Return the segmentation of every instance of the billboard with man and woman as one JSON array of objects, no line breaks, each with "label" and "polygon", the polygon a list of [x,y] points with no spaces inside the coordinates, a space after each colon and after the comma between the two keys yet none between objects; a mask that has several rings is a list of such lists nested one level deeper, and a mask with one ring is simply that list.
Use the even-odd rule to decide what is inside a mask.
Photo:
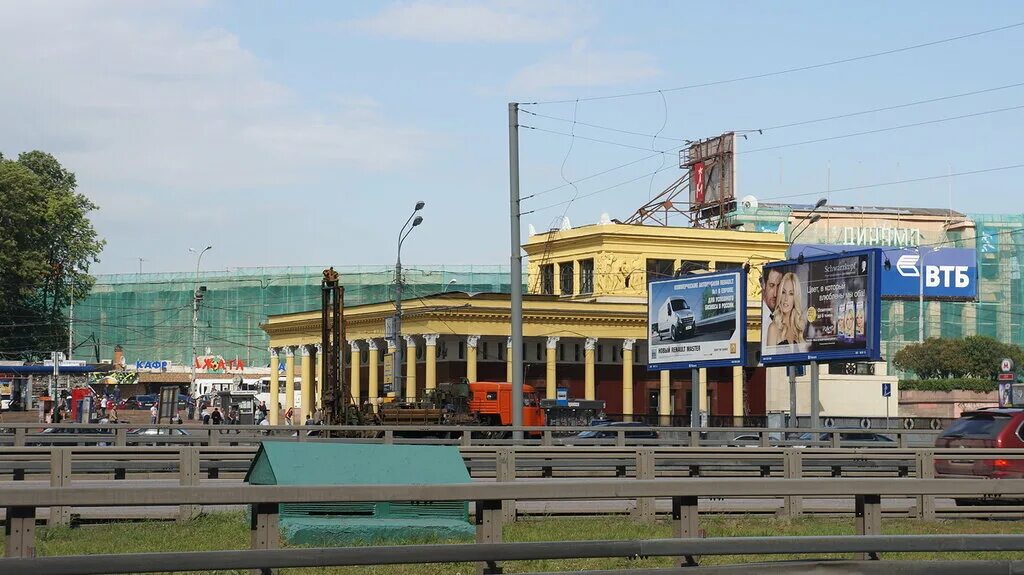
[{"label": "billboard with man and woman", "polygon": [[767,364],[803,363],[811,360],[832,359],[878,359],[880,326],[880,258],[878,250],[863,250],[767,264],[762,269],[762,305],[761,362]]}]

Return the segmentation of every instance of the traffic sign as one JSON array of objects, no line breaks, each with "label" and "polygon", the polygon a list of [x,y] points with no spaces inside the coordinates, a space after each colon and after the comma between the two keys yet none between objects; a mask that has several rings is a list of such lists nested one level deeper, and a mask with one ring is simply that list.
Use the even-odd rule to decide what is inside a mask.
[{"label": "traffic sign", "polygon": [[891,397],[891,383],[882,383],[881,385],[882,397],[887,398]]},{"label": "traffic sign", "polygon": [[999,381],[1015,381],[1015,374],[1011,372],[1012,373],[1002,373],[998,374],[997,379]]},{"label": "traffic sign", "polygon": [[1009,358],[1005,358],[1001,360],[1000,371],[1004,373],[1013,372],[1014,368],[1014,362]]}]

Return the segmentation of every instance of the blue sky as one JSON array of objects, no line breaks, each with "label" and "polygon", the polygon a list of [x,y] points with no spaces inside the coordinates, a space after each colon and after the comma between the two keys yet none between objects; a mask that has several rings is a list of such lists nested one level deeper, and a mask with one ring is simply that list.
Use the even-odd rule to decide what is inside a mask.
[{"label": "blue sky", "polygon": [[[393,261],[397,232],[417,199],[426,200],[425,221],[403,248],[403,261],[413,264],[487,264],[508,262],[507,103],[581,98],[670,88],[827,62],[1024,22],[1024,8],[1018,2],[986,2],[969,7],[953,2],[486,2],[15,2],[0,0],[0,53],[5,53],[5,88],[0,93],[0,152],[10,156],[35,147],[52,152],[79,175],[80,187],[102,207],[94,221],[109,244],[94,272],[137,272],[141,257],[145,271],[189,270],[195,264],[186,248],[213,244],[202,267],[221,269],[244,266],[386,264]],[[704,88],[633,97],[525,107],[533,112],[666,138],[634,136],[525,115],[526,125],[659,150],[729,130],[749,130],[1023,83],[1024,26],[971,38],[830,67]],[[740,144],[738,193],[769,201],[810,201],[830,185],[832,189],[1023,164],[1019,141],[1024,108],[861,136],[758,152],[762,148],[1024,105],[1023,86],[894,110],[752,134]],[[681,174],[675,167],[641,177],[677,160],[671,152],[525,201],[523,224],[546,230],[565,214],[575,226],[596,222],[603,212],[622,220]],[[833,194],[831,202],[952,208],[968,212],[1023,212],[1022,168],[975,175]],[[524,197],[652,154],[646,151],[525,129],[521,137]]]}]

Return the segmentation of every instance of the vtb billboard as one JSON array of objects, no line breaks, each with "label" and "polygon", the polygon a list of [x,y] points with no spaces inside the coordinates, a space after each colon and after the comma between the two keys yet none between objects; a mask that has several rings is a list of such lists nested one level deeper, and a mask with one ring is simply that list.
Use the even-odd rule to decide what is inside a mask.
[{"label": "vtb billboard", "polygon": [[648,287],[648,370],[655,370],[742,365],[745,359],[746,345],[746,271],[734,271],[696,274],[670,280],[650,283]]},{"label": "vtb billboard", "polygon": [[[923,288],[924,298],[930,300],[976,300],[978,291],[977,256],[975,250],[963,248],[893,248],[881,248],[883,261],[889,260],[889,269],[883,268],[881,274],[881,294],[884,299],[919,299]],[[790,257],[835,254],[851,248],[845,245],[794,244],[790,249]]]},{"label": "vtb billboard", "polygon": [[761,362],[766,365],[805,363],[812,360],[879,360],[880,320],[881,250],[872,249],[765,264],[763,268],[761,351]]}]

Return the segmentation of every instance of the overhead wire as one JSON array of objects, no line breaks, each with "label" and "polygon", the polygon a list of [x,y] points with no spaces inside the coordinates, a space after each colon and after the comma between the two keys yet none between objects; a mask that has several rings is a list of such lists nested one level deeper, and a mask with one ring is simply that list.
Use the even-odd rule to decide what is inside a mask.
[{"label": "overhead wire", "polygon": [[974,32],[906,46],[902,47],[807,65],[713,81],[704,82],[657,90],[649,90],[571,99],[540,101],[521,103],[520,106],[561,104],[577,101],[595,101],[652,95],[658,92],[675,92],[707,87],[716,86],[801,72],[861,61],[958,41],[1017,28],[1024,26],[1024,21],[1022,21]]}]

